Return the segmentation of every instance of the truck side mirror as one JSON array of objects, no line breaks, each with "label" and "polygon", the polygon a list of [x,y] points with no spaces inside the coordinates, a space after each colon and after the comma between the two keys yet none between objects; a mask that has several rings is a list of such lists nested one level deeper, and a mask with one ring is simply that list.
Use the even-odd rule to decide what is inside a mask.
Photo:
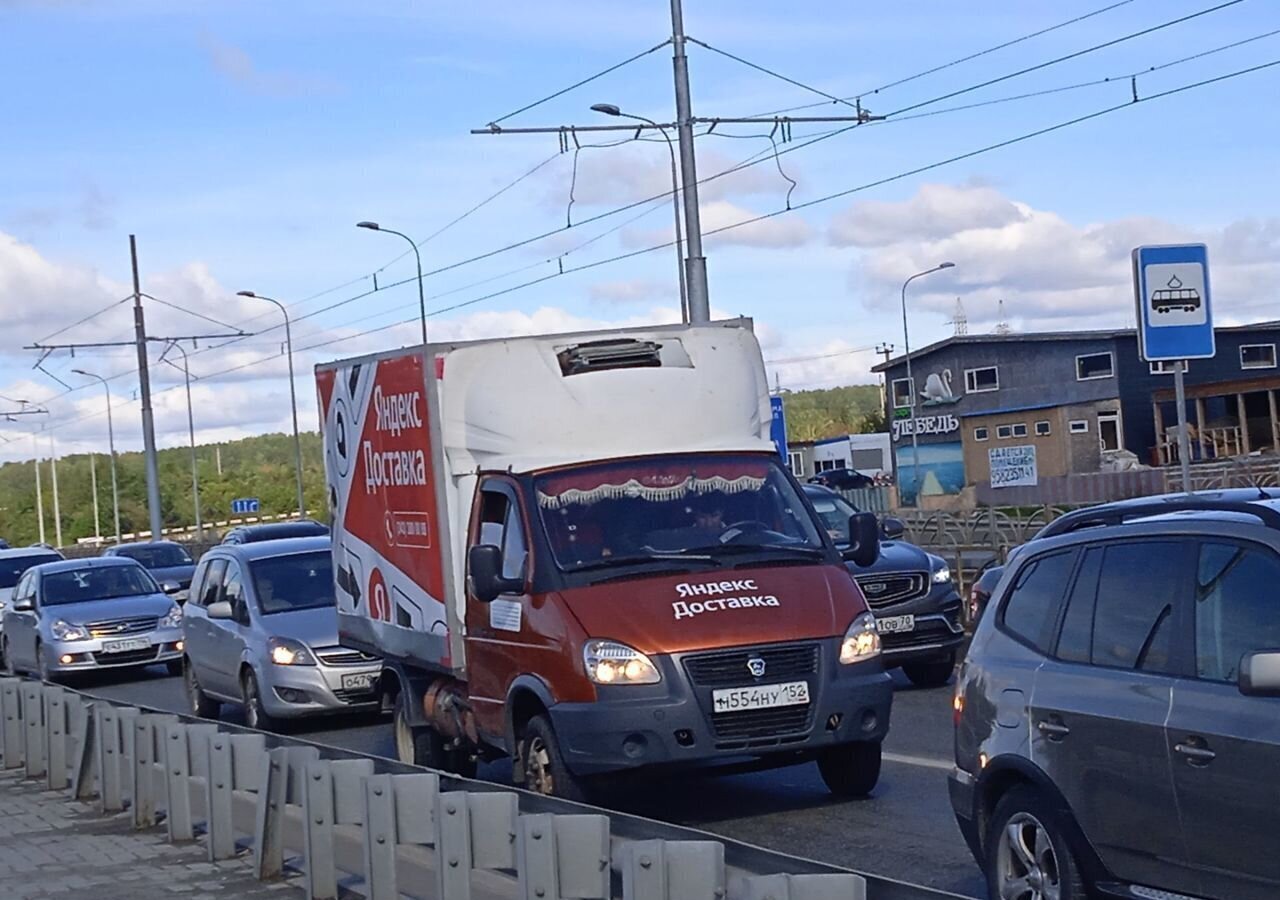
[{"label": "truck side mirror", "polygon": [[888,516],[882,519],[880,525],[882,538],[886,540],[899,540],[904,536],[906,529],[905,524],[900,518]]},{"label": "truck side mirror", "polygon": [[1241,693],[1249,696],[1280,697],[1280,649],[1247,653],[1243,656],[1239,671],[1238,686]]},{"label": "truck side mirror", "polygon": [[878,560],[880,551],[880,526],[875,514],[863,512],[851,516],[849,522],[849,537],[850,549],[845,552],[845,557],[861,567],[871,566]]},{"label": "truck side mirror", "polygon": [[502,549],[493,545],[478,545],[470,548],[468,556],[469,579],[471,592],[480,602],[488,603],[505,593],[517,593],[524,587],[520,579],[504,577],[502,573],[503,565]]}]

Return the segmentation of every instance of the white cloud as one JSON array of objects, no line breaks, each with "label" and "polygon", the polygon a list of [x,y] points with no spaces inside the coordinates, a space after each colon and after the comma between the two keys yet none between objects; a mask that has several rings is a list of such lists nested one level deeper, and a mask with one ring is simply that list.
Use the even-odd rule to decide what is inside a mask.
[{"label": "white cloud", "polygon": [[333,93],[338,86],[330,79],[281,71],[262,71],[247,52],[206,32],[200,36],[200,44],[215,71],[254,93],[276,97],[286,97],[322,93]]},{"label": "white cloud", "polygon": [[[723,201],[703,202],[700,206],[701,223],[705,246],[738,246],[774,249],[787,249],[803,246],[813,239],[813,229],[806,220],[794,214],[754,220],[760,214],[731,202]],[[653,246],[672,241],[674,234],[673,226],[659,229],[623,229],[620,235],[622,245],[632,248]],[[716,234],[709,233],[723,228],[729,229]]]},{"label": "white cloud", "polygon": [[867,201],[858,203],[833,218],[830,227],[830,241],[837,246],[880,247],[908,240],[938,240],[969,230],[1002,228],[1025,220],[1029,212],[1027,208],[1008,200],[992,187],[968,187],[926,183],[915,196],[904,202]]}]

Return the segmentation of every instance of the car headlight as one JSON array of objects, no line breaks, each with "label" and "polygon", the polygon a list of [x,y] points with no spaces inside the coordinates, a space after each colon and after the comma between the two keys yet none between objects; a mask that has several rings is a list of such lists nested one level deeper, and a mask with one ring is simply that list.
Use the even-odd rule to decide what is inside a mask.
[{"label": "car headlight", "polygon": [[588,642],[584,648],[584,662],[588,676],[594,683],[603,685],[624,684],[654,684],[660,682],[661,675],[650,659],[645,655],[623,644],[606,640],[594,640]]},{"label": "car headlight", "polygon": [[945,561],[939,558],[932,559],[932,582],[936,584],[949,583],[952,579],[952,575],[948,565]]},{"label": "car headlight", "polygon": [[878,656],[881,651],[881,642],[874,615],[869,611],[858,616],[849,627],[842,641],[839,660],[845,665],[863,662]]},{"label": "car headlight", "polygon": [[161,628],[172,629],[181,627],[183,622],[183,612],[180,607],[175,606],[161,619],[159,624]]},{"label": "car headlight", "polygon": [[91,636],[84,626],[71,624],[60,619],[51,624],[51,634],[56,640],[69,642],[90,640]]},{"label": "car headlight", "polygon": [[273,664],[284,666],[312,666],[316,664],[315,660],[310,651],[301,642],[287,638],[273,637],[268,642],[268,655]]}]

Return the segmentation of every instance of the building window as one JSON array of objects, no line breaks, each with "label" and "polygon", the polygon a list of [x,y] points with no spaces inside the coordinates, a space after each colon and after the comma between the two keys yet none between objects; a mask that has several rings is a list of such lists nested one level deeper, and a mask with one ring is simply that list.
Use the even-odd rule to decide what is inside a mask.
[{"label": "building window", "polygon": [[997,425],[997,439],[1009,439],[1013,436],[1012,425]]},{"label": "building window", "polygon": [[1240,350],[1241,369],[1249,369],[1276,368],[1277,364],[1276,357],[1276,344],[1254,344],[1252,345],[1241,345]]},{"label": "building window", "polygon": [[1077,381],[1107,378],[1114,376],[1114,363],[1113,354],[1109,351],[1101,353],[1082,355],[1076,357]]},{"label": "building window", "polygon": [[973,432],[974,441],[985,441],[989,440],[989,430],[985,425],[980,427],[976,427]]},{"label": "building window", "polygon": [[997,391],[999,387],[998,371],[996,366],[965,370],[965,387],[966,393],[973,393]]},{"label": "building window", "polygon": [[798,451],[789,451],[788,456],[788,463],[791,473],[799,478],[804,475],[803,462],[803,454]]},{"label": "building window", "polygon": [[1089,424],[1087,420],[1074,420],[1069,423],[1069,433],[1074,434],[1087,434],[1089,431]]},{"label": "building window", "polygon": [[1099,440],[1101,449],[1105,451],[1112,451],[1122,449],[1120,413],[1100,413],[1098,417]]},{"label": "building window", "polygon": [[1019,423],[1012,425],[1012,433],[1013,437],[1026,437],[1028,434],[1028,429],[1026,423]]},{"label": "building window", "polygon": [[[1175,370],[1176,361],[1157,361],[1149,363],[1149,368],[1150,374],[1155,375],[1173,374]],[[1189,361],[1183,361],[1183,369],[1184,373],[1189,372]]]},{"label": "building window", "polygon": [[1035,434],[1038,436],[1049,436],[1051,433],[1051,421],[1043,420],[1035,423]]},{"label": "building window", "polygon": [[908,379],[904,378],[902,379],[895,379],[892,383],[892,389],[893,405],[895,409],[909,408],[914,406],[914,395],[913,382]]}]

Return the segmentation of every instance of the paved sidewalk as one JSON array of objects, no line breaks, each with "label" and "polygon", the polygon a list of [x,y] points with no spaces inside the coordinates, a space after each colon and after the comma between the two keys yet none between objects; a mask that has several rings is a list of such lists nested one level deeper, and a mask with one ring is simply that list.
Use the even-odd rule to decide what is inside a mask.
[{"label": "paved sidewalk", "polygon": [[289,900],[302,896],[302,890],[286,881],[267,885],[255,881],[250,856],[210,864],[203,844],[170,845],[163,827],[135,833],[128,813],[100,817],[92,805],[72,802],[65,792],[47,792],[39,781],[23,781],[20,770],[0,772],[0,895],[5,900],[189,900]]}]

